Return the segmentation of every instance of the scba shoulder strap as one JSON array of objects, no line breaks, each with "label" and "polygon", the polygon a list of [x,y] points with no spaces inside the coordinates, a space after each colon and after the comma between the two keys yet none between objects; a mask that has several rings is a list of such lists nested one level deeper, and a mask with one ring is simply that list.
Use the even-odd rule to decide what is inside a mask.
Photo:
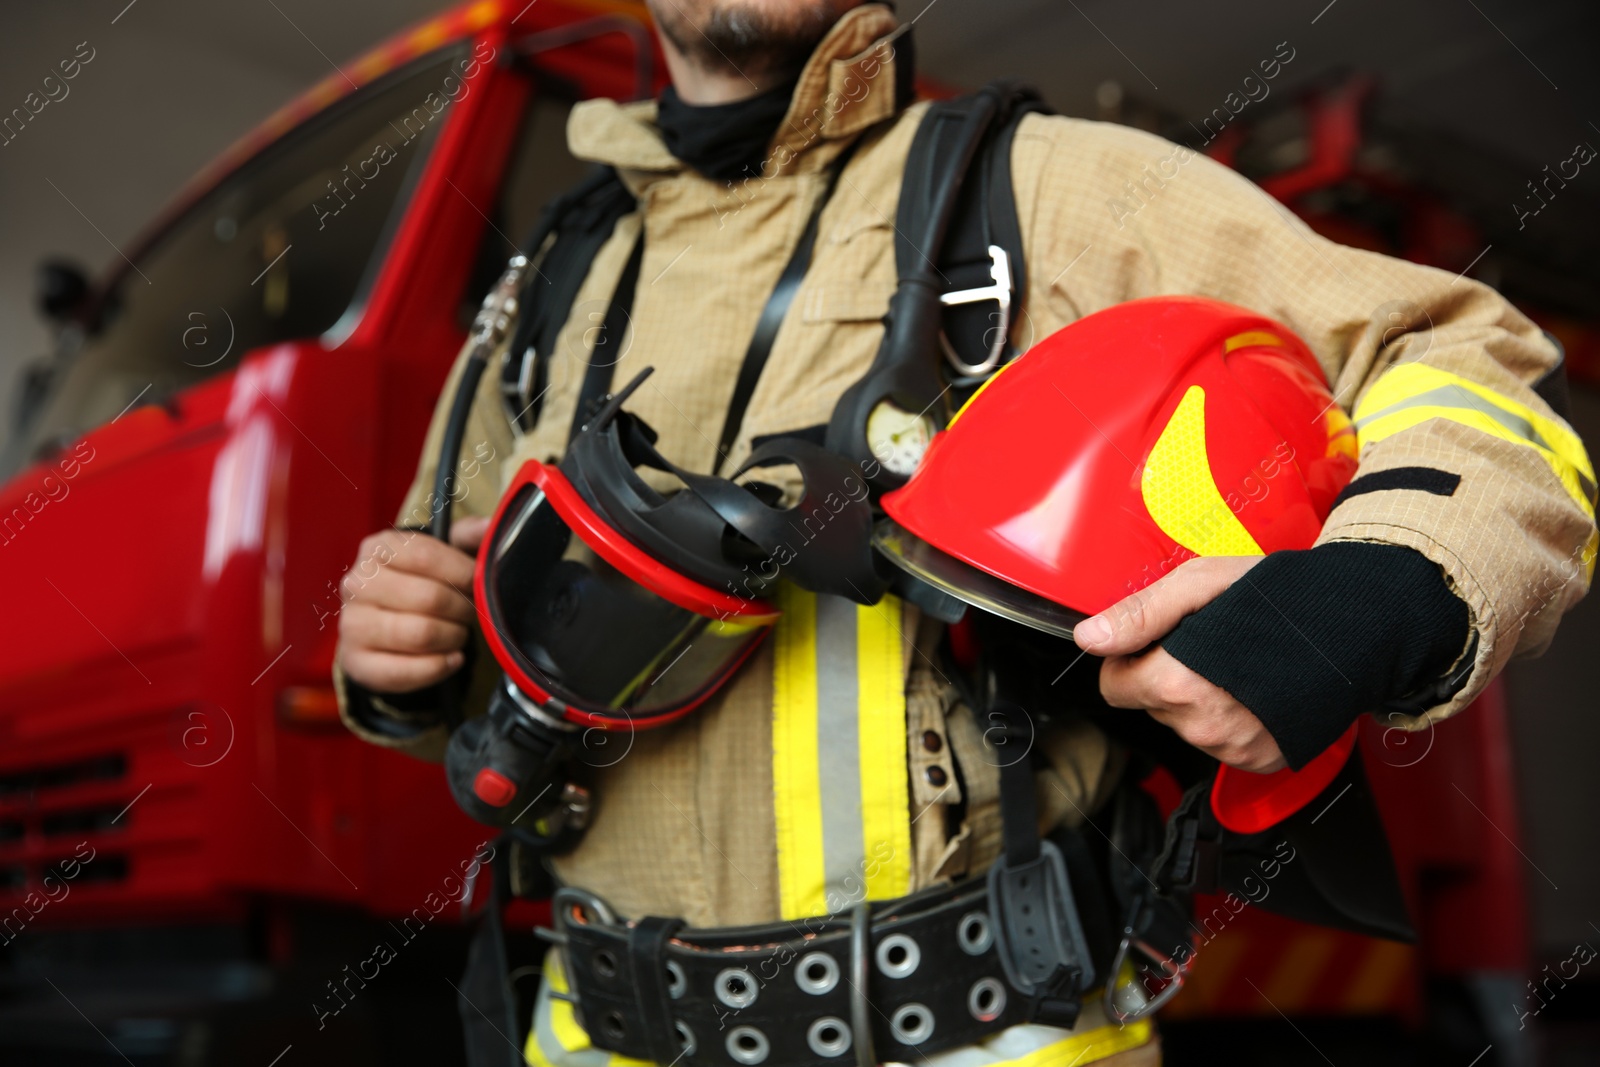
[{"label": "scba shoulder strap", "polygon": [[[921,364],[922,407],[942,393],[933,353],[947,360],[957,402],[1024,347],[1028,338],[1015,325],[1026,288],[1025,259],[1011,175],[1011,147],[1018,123],[1028,114],[1047,110],[1035,91],[1004,80],[929,106],[908,153],[897,214],[896,261],[902,289],[911,284],[935,297],[915,300],[915,310],[891,311],[885,342],[894,358],[879,356],[868,375],[897,386],[904,375],[883,372],[907,363]],[[600,247],[637,204],[612,167],[601,167],[547,207],[523,252],[531,259],[545,249],[522,292],[519,322],[501,368],[501,392],[508,416],[525,433],[537,425],[550,355]],[[785,289],[792,293],[801,280],[785,272]],[[895,322],[899,323],[896,344],[887,344]],[[753,391],[754,381],[740,383],[742,395]],[[810,256],[798,257],[802,275]]]},{"label": "scba shoulder strap", "polygon": [[[522,253],[531,260],[544,249],[522,289],[517,326],[501,367],[501,395],[509,419],[523,432],[531,431],[538,420],[547,383],[549,356],[598,251],[615,230],[617,223],[636,209],[636,202],[613,167],[599,166],[579,184],[546,206]],[[637,251],[630,261],[636,274]]]},{"label": "scba shoulder strap", "polygon": [[[868,418],[886,400],[906,413],[931,414],[948,392],[956,404],[1020,350],[1015,318],[1026,290],[1024,254],[1011,174],[1011,147],[1018,125],[1027,114],[1047,110],[1035,91],[1008,81],[995,81],[974,93],[929,105],[907,156],[897,212],[895,246],[898,283],[886,316],[880,348],[866,374],[841,396],[827,430],[827,447],[865,466],[875,459],[866,435]],[[882,489],[899,484],[905,477],[884,470],[875,481]],[[941,372],[941,353],[949,373]]]},{"label": "scba shoulder strap", "polygon": [[955,199],[946,235],[935,258],[941,282],[939,348],[957,377],[981,381],[1020,349],[1014,319],[1027,288],[1024,251],[1012,180],[1011,149],[1018,125],[1027,114],[1046,110],[1034,89],[1002,80],[976,92],[930,106],[908,156],[897,219],[896,262],[902,277],[924,265],[922,253],[912,245],[911,233],[932,234],[937,205],[935,181],[946,160],[957,161],[965,152],[962,140],[970,118],[993,102],[993,114],[981,132],[976,152]]}]

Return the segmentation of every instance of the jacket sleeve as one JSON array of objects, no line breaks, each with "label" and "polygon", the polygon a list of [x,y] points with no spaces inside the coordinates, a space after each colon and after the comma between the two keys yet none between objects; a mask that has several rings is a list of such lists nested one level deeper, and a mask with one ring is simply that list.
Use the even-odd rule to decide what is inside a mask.
[{"label": "jacket sleeve", "polygon": [[[502,465],[511,461],[515,438],[498,393],[499,352],[491,355],[468,420],[457,472],[453,517],[492,515],[500,495]],[[393,697],[372,693],[346,679],[336,663],[333,676],[343,723],[364,740],[433,761],[442,760],[447,731],[437,723],[438,709],[430,700],[429,690]],[[467,348],[463,348],[440,394],[418,462],[417,473],[398,512],[395,527],[422,528],[429,522],[438,454],[451,403],[466,360]],[[473,672],[466,703],[469,715],[482,711],[497,674],[495,662],[475,630],[466,667]]]},{"label": "jacket sleeve", "polygon": [[1587,590],[1596,552],[1594,472],[1580,440],[1532,388],[1560,362],[1559,350],[1535,325],[1490,288],[1471,279],[1334,243],[1320,236],[1250,181],[1193,150],[1129,128],[1056,116],[1029,116],[1019,128],[1013,152],[1014,180],[1028,266],[1027,308],[1035,338],[1114,303],[1159,294],[1201,295],[1237,304],[1282,321],[1309,344],[1358,430],[1361,456],[1355,482],[1335,506],[1318,541],[1368,541],[1412,547],[1437,564],[1468,608],[1478,644],[1472,673],[1454,697],[1411,721],[1412,727],[1451,714],[1472,700],[1514,654],[1543,651],[1559,619]]}]

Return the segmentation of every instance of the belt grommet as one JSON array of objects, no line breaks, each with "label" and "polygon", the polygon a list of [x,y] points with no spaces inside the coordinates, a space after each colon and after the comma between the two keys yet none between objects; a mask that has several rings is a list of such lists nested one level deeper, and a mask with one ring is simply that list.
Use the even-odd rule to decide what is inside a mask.
[{"label": "belt grommet", "polygon": [[679,1040],[682,1056],[691,1056],[696,1052],[697,1046],[693,1031],[683,1021],[674,1021],[674,1030]]},{"label": "belt grommet", "polygon": [[972,911],[963,915],[958,926],[958,942],[962,950],[970,955],[977,956],[986,952],[992,944],[992,933],[988,913],[981,911]]},{"label": "belt grommet", "polygon": [[686,975],[682,967],[677,961],[668,959],[665,965],[668,977],[667,987],[671,999],[680,999],[687,990],[687,980]]},{"label": "belt grommet", "polygon": [[875,952],[877,967],[882,974],[890,978],[904,978],[914,973],[920,962],[920,948],[915,940],[903,934],[892,934],[880,941]]},{"label": "belt grommet", "polygon": [[934,1018],[931,1010],[922,1004],[913,1002],[902,1005],[894,1012],[890,1021],[891,1034],[896,1041],[904,1045],[914,1046],[928,1039],[934,1032]]},{"label": "belt grommet", "polygon": [[770,1045],[765,1035],[757,1028],[745,1024],[732,1029],[726,1038],[725,1047],[728,1054],[735,1062],[745,1065],[755,1065],[763,1063],[768,1057],[770,1052]]},{"label": "belt grommet", "polygon": [[840,968],[836,959],[827,952],[818,950],[808,953],[799,959],[795,972],[795,979],[798,986],[803,992],[814,995],[824,995],[830,992],[837,986],[840,976]]},{"label": "belt grommet", "polygon": [[974,1019],[985,1023],[992,1022],[1003,1013],[1007,1000],[1007,994],[1004,985],[992,976],[978,980],[971,986],[967,1000],[968,1008]]},{"label": "belt grommet", "polygon": [[839,1056],[850,1050],[852,1046],[852,1034],[849,1025],[837,1017],[826,1016],[814,1020],[807,1032],[807,1044],[814,1054],[824,1058]]},{"label": "belt grommet", "polygon": [[753,975],[745,968],[726,968],[717,975],[714,986],[717,999],[726,1006],[735,1009],[743,1009],[755,1003],[758,995],[758,985]]}]

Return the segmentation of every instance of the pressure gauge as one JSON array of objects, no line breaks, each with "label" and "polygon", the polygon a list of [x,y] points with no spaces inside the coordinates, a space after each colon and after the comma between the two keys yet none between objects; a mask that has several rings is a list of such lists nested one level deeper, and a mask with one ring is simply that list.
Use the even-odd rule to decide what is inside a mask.
[{"label": "pressure gauge", "polygon": [[916,470],[934,435],[936,428],[931,416],[909,413],[887,399],[878,403],[869,414],[866,427],[867,443],[874,456],[889,472],[907,478]]}]

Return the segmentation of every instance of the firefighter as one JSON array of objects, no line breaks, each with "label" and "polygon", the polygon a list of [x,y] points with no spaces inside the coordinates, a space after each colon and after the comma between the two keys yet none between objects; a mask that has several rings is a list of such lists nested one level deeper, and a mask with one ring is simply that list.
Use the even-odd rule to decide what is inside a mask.
[{"label": "firefighter", "polygon": [[[1100,689],[1111,706],[1144,710],[1192,745],[1246,772],[1304,766],[1371,708],[1406,700],[1418,728],[1465,707],[1514,654],[1539,651],[1588,585],[1596,545],[1593,474],[1580,444],[1536,388],[1559,367],[1557,346],[1486,285],[1324,241],[1230,170],[1140,131],[1064,117],[1030,114],[1018,125],[1009,160],[1028,273],[1020,327],[1037,339],[1096,311],[1151,294],[1202,294],[1270,316],[1303,338],[1361,435],[1360,465],[1310,550],[1185,562],[1075,628],[1077,645],[1100,659]],[[483,378],[465,426],[466,453],[494,459],[462,468],[453,484],[457,517],[447,544],[396,529],[372,534],[358,556],[384,563],[370,580],[346,580],[336,672],[345,722],[365,739],[438,760],[449,736],[440,696],[467,662],[475,664],[467,714],[483,707],[493,665],[474,632],[473,557],[506,486],[525,460],[557,458],[584,415],[585,384],[595,363],[656,370],[629,402],[655,428],[661,453],[687,471],[733,470],[764,439],[822,434],[841,396],[871,364],[895,284],[894,213],[922,105],[911,101],[911,38],[888,5],[847,0],[651,0],[673,84],[653,103],[582,102],[573,109],[567,136],[574,156],[612,166],[637,202],[597,248],[547,360],[535,422],[505,403],[498,375]],[[580,843],[548,861],[560,884],[602,895],[616,917],[673,916],[694,930],[804,920],[984,872],[1002,850],[997,780],[969,708],[936,662],[940,628],[892,599],[873,607],[818,599],[793,611],[695,717],[632,737],[626,756],[594,770],[595,814]],[[1089,997],[1071,1027],[1021,1024],[925,1059],[927,1063],[1159,1063],[1159,1040],[1148,1020],[1121,1026]],[[1040,823],[1075,828],[1094,818],[1117,785],[1126,755],[1099,730],[1083,723],[1040,741]],[[598,1064],[599,1011],[574,1012],[560,955],[552,952],[526,1052],[531,1063]],[[724,451],[743,358],[775,287],[819,203],[812,258]],[[771,1047],[729,1031],[674,1039],[720,1062],[756,1063],[826,1062],[827,1032],[808,1050]],[[400,524],[428,515],[448,399],[438,410]],[[885,465],[911,461],[925,434],[914,416],[875,433]],[[634,286],[626,316],[607,316],[622,278]],[[722,1003],[758,996],[735,977]]]}]

